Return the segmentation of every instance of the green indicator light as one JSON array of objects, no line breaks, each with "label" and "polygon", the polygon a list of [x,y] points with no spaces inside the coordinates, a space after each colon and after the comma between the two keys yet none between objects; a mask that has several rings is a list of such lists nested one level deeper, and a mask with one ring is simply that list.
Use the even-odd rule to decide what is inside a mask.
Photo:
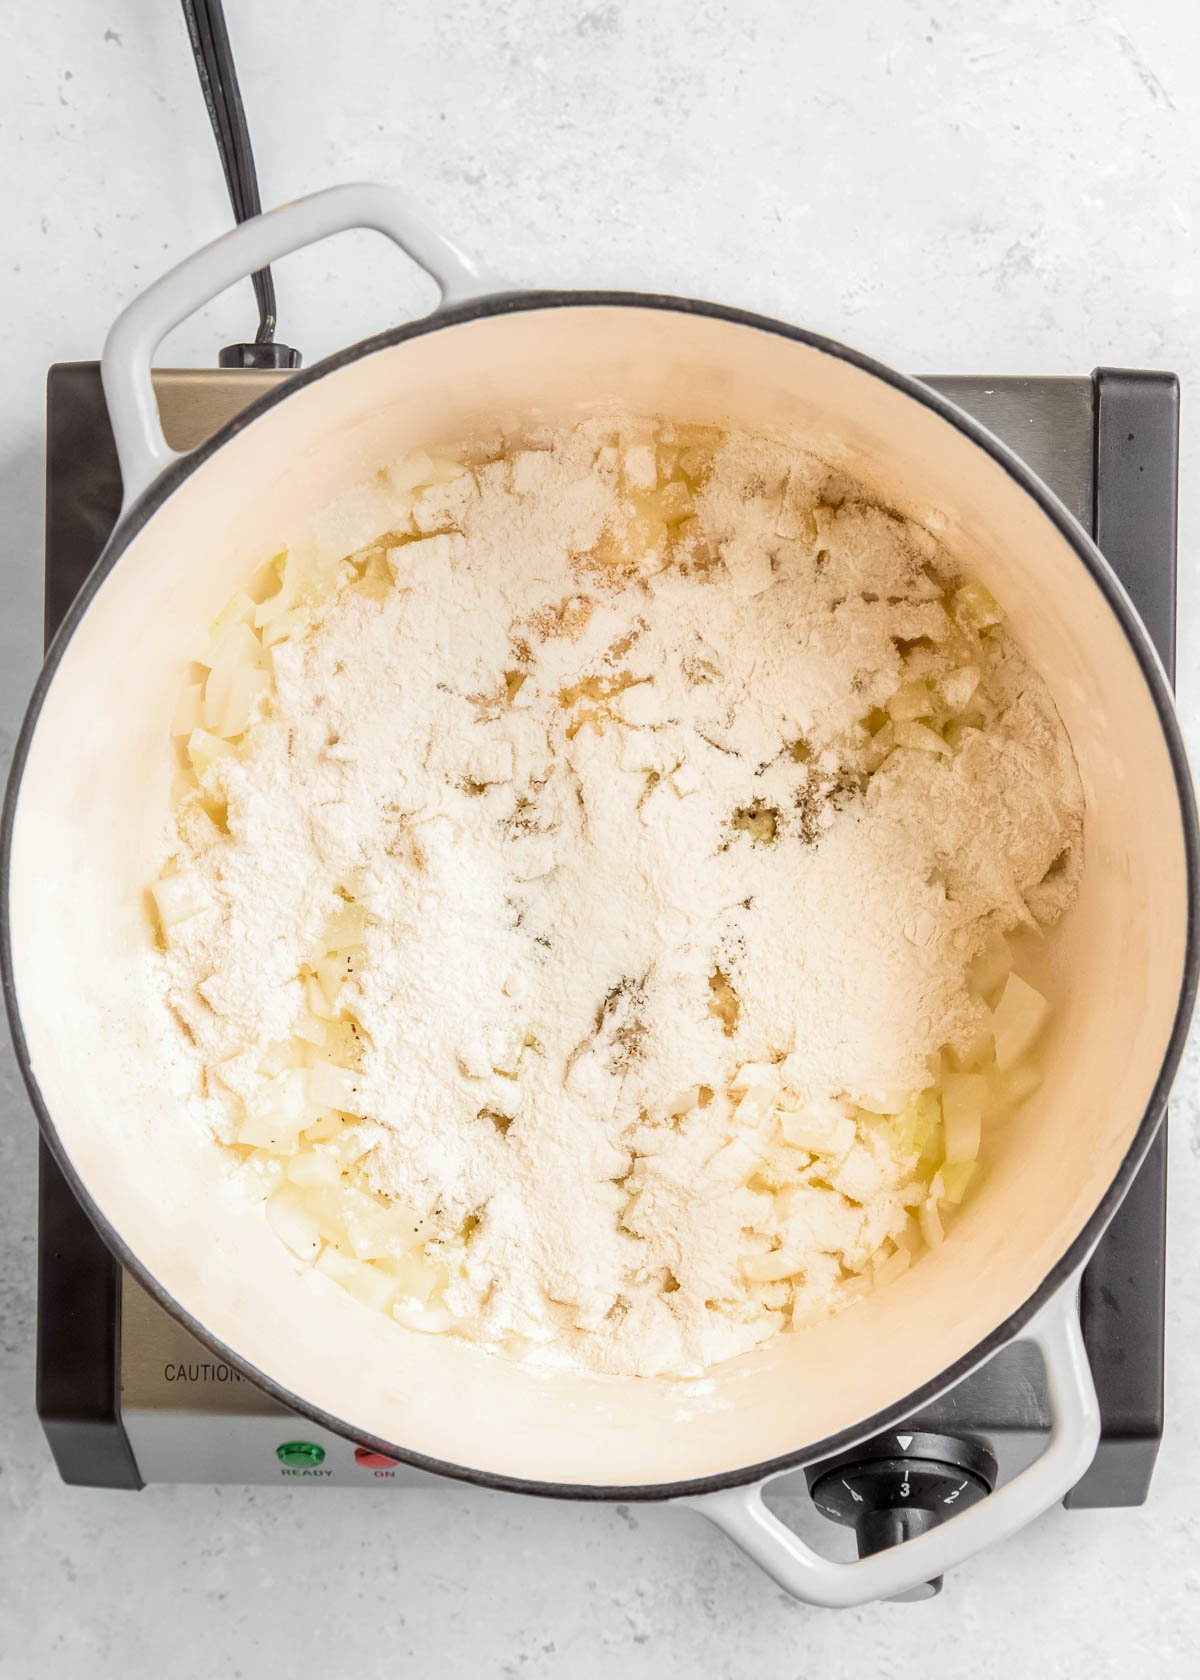
[{"label": "green indicator light", "polygon": [[300,1441],[294,1441],[282,1444],[276,1448],[276,1456],[283,1465],[289,1468],[312,1468],[320,1465],[326,1457],[325,1449],[319,1444]]}]

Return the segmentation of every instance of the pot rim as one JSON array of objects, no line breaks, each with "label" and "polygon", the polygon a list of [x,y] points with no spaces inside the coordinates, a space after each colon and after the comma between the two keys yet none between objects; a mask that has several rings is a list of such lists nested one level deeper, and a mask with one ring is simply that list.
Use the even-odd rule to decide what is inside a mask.
[{"label": "pot rim", "polygon": [[[654,1501],[706,1493],[754,1483],[826,1458],[878,1433],[951,1388],[1019,1334],[1043,1304],[1082,1267],[1119,1205],[1155,1137],[1182,1054],[1200,981],[1200,833],[1187,758],[1170,685],[1148,635],[1117,577],[1083,527],[1026,464],[971,416],[918,380],[824,335],[740,308],[658,293],[549,289],[487,295],[380,332],[334,353],[264,392],[191,452],[171,463],[121,516],[101,556],[72,602],[45,655],[14,749],[0,827],[0,982],[20,1070],[45,1140],[71,1188],[120,1265],[187,1331],[293,1412],[336,1434],[436,1475],[502,1491],[592,1501]],[[673,1482],[620,1485],[545,1482],[447,1462],[374,1436],[306,1401],[228,1347],[169,1294],[133,1253],[85,1187],[61,1139],[35,1078],[18,1008],[12,958],[10,905],[12,840],[21,784],[42,706],[71,639],[103,582],[131,542],[187,477],[277,403],[327,375],[386,348],[473,320],[548,308],[634,307],[697,315],[769,333],[806,345],[870,374],[941,417],[993,458],[1049,519],[1081,561],[1123,630],[1155,705],[1173,771],[1183,835],[1187,878],[1187,928],[1180,994],[1163,1062],[1139,1126],[1109,1186],[1074,1240],[1029,1298],[956,1361],[890,1407],[835,1433],[771,1459],[702,1477]]]}]

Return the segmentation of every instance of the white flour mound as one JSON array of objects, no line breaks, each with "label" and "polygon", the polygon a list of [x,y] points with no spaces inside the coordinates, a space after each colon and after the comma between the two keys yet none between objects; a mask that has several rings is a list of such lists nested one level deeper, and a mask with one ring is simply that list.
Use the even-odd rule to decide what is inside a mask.
[{"label": "white flour mound", "polygon": [[[180,1051],[248,1086],[269,1046],[289,1038],[300,999],[298,976],[349,872],[359,871],[371,917],[352,993],[364,1044],[361,1083],[373,1147],[365,1167],[372,1188],[410,1204],[463,1258],[446,1298],[461,1331],[490,1346],[622,1374],[692,1374],[775,1333],[793,1300],[778,1284],[747,1285],[739,1267],[769,1199],[730,1158],[736,1069],[781,1059],[804,1104],[865,1102],[928,1085],[940,1048],[969,1044],[984,1015],[964,976],[988,931],[1053,920],[1071,899],[1080,861],[1082,797],[1069,745],[1045,688],[1002,629],[988,632],[976,696],[987,717],[946,752],[897,749],[877,768],[866,720],[910,680],[970,700],[945,602],[956,568],[927,531],[876,507],[814,460],[748,437],[726,438],[697,499],[698,534],[674,553],[599,562],[638,463],[604,444],[614,430],[591,422],[427,493],[417,524],[442,535],[390,549],[396,588],[334,593],[306,633],[274,649],[275,694],[241,748],[209,773],[228,801],[228,832],[195,862],[216,907],[181,925],[162,961],[170,1003],[194,1042]],[[859,1141],[833,1185],[791,1190],[792,1240],[804,1250],[809,1304],[834,1301],[838,1282],[906,1221],[902,1191],[913,1167]]]}]

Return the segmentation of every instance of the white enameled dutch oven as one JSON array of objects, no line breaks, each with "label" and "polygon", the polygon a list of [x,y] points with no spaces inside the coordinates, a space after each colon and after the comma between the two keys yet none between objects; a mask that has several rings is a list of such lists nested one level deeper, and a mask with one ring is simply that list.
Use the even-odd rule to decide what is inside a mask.
[{"label": "white enameled dutch oven", "polygon": [[[19,739],[4,815],[4,987],[18,1053],[44,1135],[120,1262],[191,1331],[298,1412],[415,1465],[499,1488],[582,1499],[680,1499],[709,1515],[796,1597],[836,1607],[894,1595],[944,1571],[1052,1505],[1087,1468],[1098,1437],[1097,1409],[1075,1309],[1077,1277],[1154,1137],[1178,1061],[1196,987],[1196,823],[1183,748],[1165,676],[1123,589],[1079,525],[1019,461],[972,420],[924,386],[818,335],[732,309],[656,295],[516,292],[475,264],[392,190],[361,184],[322,193],[254,219],[195,254],[149,289],[114,325],[102,369],[127,494],[119,525],[52,645]],[[1079,901],[1047,947],[1042,979],[1057,1007],[1043,1085],[993,1152],[983,1189],[965,1206],[949,1240],[896,1283],[834,1320],[773,1342],[689,1384],[522,1368],[454,1339],[406,1332],[293,1261],[254,1206],[229,1191],[217,1149],[181,1123],[145,982],[144,887],[155,876],[172,775],[168,720],[198,631],[265,556],[298,539],[328,500],[407,449],[534,416],[569,418],[613,403],[682,421],[714,423],[795,441],[862,480],[882,500],[934,525],[966,570],[985,579],[1051,690],[1074,745],[1087,796],[1086,861]],[[823,1458],[895,1423],[1015,1339],[1036,1342],[1045,1361],[1054,1423],[1041,1459],[980,1504],[899,1548],[844,1565],[819,1558],[765,1508],[762,1489],[779,1472]],[[440,284],[443,304],[431,316],[364,341],[278,385],[189,456],[167,448],[151,391],[151,356],[169,329],[222,289],[284,254],[352,226],[385,232]]]}]

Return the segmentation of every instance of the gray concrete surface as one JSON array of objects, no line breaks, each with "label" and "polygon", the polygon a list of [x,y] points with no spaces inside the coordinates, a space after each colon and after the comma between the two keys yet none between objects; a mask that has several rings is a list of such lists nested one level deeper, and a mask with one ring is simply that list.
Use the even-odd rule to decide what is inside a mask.
[{"label": "gray concrete surface", "polygon": [[[407,185],[456,233],[519,282],[647,287],[707,295],[807,323],[912,370],[1086,372],[1099,361],[1178,368],[1190,397],[1200,373],[1196,302],[1199,15],[1189,0],[841,0],[662,0],[658,5],[539,0],[384,5],[372,0],[228,0],[268,202],[347,178],[386,177]],[[1055,1514],[962,1571],[937,1603],[828,1615],[791,1604],[696,1515],[665,1509],[590,1510],[452,1490],[393,1499],[213,1488],[102,1495],[61,1487],[32,1413],[34,1130],[8,1049],[0,1077],[0,1676],[138,1680],[143,1676],[552,1676],[1088,1676],[1185,1673],[1200,1640],[1200,1336],[1200,1245],[1191,1216],[1200,1190],[1200,1066],[1194,1051],[1177,1094],[1173,1138],[1168,1431],[1151,1502],[1140,1512]],[[0,65],[0,354],[0,737],[6,756],[39,660],[42,379],[51,360],[95,356],[109,320],[133,291],[228,221],[226,200],[176,5],[135,0],[45,0],[9,14]],[[282,335],[310,358],[428,304],[427,292],[382,241],[348,235],[279,269]],[[1183,708],[1194,739],[1200,716],[1197,539],[1200,534],[1200,433],[1188,401],[1183,464]],[[242,286],[178,332],[163,359],[208,364],[227,340],[251,333],[251,295]]]}]

